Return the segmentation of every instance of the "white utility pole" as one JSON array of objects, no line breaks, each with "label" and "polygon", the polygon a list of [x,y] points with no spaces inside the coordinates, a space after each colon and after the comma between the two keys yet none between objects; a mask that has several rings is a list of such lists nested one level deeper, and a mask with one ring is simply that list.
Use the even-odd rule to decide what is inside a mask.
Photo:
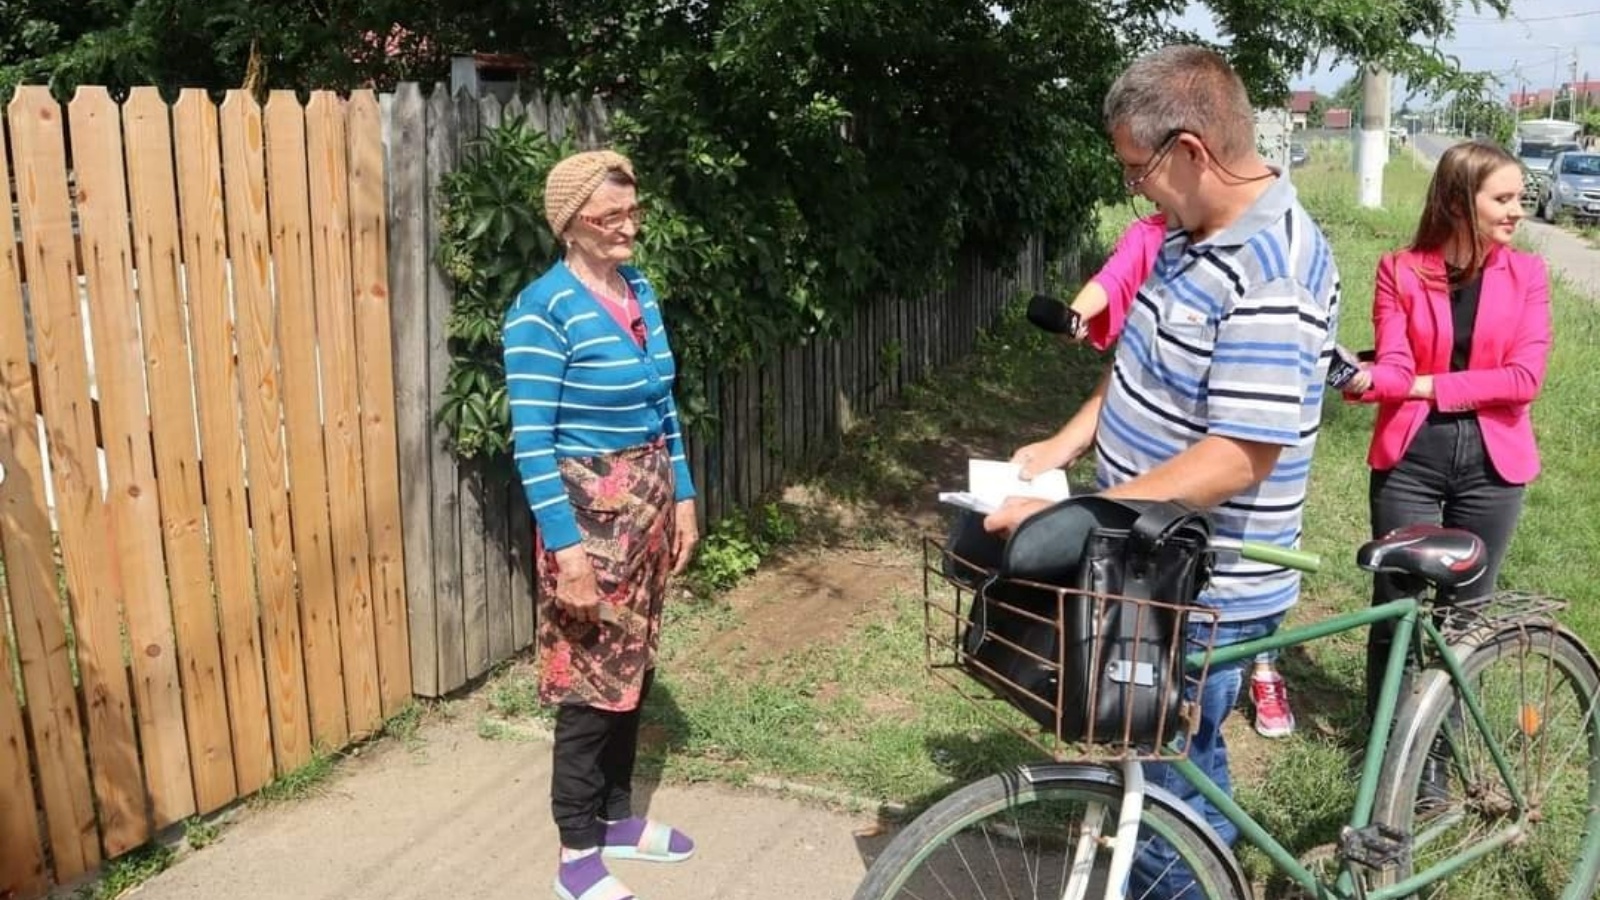
[{"label": "white utility pole", "polygon": [[1569,99],[1569,121],[1578,121],[1577,105],[1578,99],[1578,51],[1574,47],[1571,64],[1571,77]]},{"label": "white utility pole", "polygon": [[1553,119],[1557,118],[1556,111],[1559,93],[1559,77],[1560,55],[1561,45],[1551,44],[1548,47],[1555,51],[1555,56],[1552,62],[1552,88],[1550,106],[1548,113],[1548,118]]},{"label": "white utility pole", "polygon": [[1388,127],[1390,90],[1388,73],[1373,65],[1362,68],[1362,115],[1358,162],[1359,202],[1362,207],[1374,208],[1382,206],[1383,173],[1388,157]]}]

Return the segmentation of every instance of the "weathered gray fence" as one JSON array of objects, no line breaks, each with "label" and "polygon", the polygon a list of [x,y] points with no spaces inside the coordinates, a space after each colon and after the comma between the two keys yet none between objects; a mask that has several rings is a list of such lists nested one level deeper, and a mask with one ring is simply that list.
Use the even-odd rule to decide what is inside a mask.
[{"label": "weathered gray fence", "polygon": [[[437,241],[436,186],[481,131],[517,114],[556,137],[574,133],[580,146],[603,141],[606,115],[597,103],[537,99],[503,106],[494,98],[453,97],[438,87],[427,96],[410,83],[382,100],[388,157],[389,233],[399,450],[414,691],[433,697],[459,688],[531,642],[534,619],[531,519],[512,473],[458,462],[449,454],[435,420],[449,363],[445,333],[452,289],[434,262]],[[776,360],[708,378],[704,388],[717,424],[708,436],[690,428],[688,451],[705,524],[754,505],[799,468],[832,451],[845,431],[934,369],[963,357],[1018,291],[1037,288],[1044,280],[1044,255],[1032,245],[1007,276],[966,259],[941,290],[922,297],[894,296],[862,307],[843,336],[790,347]]]}]

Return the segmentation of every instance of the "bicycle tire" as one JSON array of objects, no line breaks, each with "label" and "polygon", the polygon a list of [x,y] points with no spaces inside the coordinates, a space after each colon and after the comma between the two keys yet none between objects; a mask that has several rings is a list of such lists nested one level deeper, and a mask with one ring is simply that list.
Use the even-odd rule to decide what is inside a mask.
[{"label": "bicycle tire", "polygon": [[[988,897],[1061,899],[1071,848],[1080,845],[1075,821],[1064,828],[1059,814],[1090,802],[1103,805],[1107,827],[1094,855],[1094,887],[1087,897],[1102,897],[1122,795],[1121,773],[1104,767],[1084,764],[1042,764],[983,779],[961,789],[923,812],[894,838],[875,859],[853,897],[859,900],[948,900]],[[1163,790],[1148,788],[1141,820],[1141,844],[1162,839],[1190,869],[1194,879],[1185,878],[1181,896],[1217,900],[1251,897],[1250,887],[1230,850],[1192,809]]]},{"label": "bicycle tire", "polygon": [[[1600,698],[1600,666],[1581,641],[1560,628],[1541,626],[1501,630],[1478,645],[1460,648],[1463,672],[1479,696],[1492,737],[1503,750],[1509,767],[1537,816],[1530,817],[1527,839],[1499,850],[1415,895],[1428,900],[1466,898],[1591,900],[1600,881]],[[1413,836],[1412,854],[1398,866],[1378,874],[1378,883],[1392,885],[1478,841],[1494,826],[1506,823],[1515,808],[1484,743],[1484,735],[1465,721],[1458,690],[1443,669],[1431,668],[1420,675],[1414,691],[1401,707],[1379,784],[1374,819]]]}]

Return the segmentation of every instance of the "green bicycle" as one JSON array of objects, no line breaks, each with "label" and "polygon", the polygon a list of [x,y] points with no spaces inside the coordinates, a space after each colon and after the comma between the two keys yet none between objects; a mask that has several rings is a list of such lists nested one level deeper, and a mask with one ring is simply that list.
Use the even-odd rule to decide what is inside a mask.
[{"label": "green bicycle", "polygon": [[[1396,628],[1375,717],[1361,762],[1356,799],[1336,847],[1314,860],[1300,861],[1183,754],[1183,735],[1161,736],[1160,746],[1042,743],[1037,732],[1025,735],[1055,759],[969,784],[917,816],[877,857],[854,896],[856,900],[1125,897],[1250,898],[1254,890],[1231,850],[1190,806],[1143,782],[1141,760],[1164,759],[1216,807],[1292,886],[1292,896],[1336,900],[1391,900],[1402,897],[1591,900],[1600,881],[1600,666],[1589,649],[1553,617],[1565,604],[1533,593],[1503,592],[1480,601],[1436,607],[1432,598],[1481,574],[1482,542],[1467,532],[1420,526],[1371,542],[1357,555],[1361,567],[1413,579],[1416,596],[1231,646],[1194,650],[1183,659],[1192,691],[1208,667],[1248,661],[1261,651],[1296,646],[1389,620]],[[975,588],[949,577],[950,554],[931,542],[925,568],[930,660],[936,672],[971,665],[948,623],[964,623]],[[1311,572],[1319,565],[1315,555],[1261,545],[1213,540],[1210,549]],[[1057,588],[1058,603],[1085,602],[1076,592]],[[1130,871],[1153,859],[1162,869],[1153,876]]]}]

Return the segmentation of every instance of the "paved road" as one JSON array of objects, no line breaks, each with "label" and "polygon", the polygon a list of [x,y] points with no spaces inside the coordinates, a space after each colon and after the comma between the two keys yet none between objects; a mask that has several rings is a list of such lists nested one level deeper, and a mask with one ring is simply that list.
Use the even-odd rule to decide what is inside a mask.
[{"label": "paved road", "polygon": [[[1600,251],[1575,233],[1530,218],[1521,226],[1532,248],[1543,255],[1555,275],[1562,278],[1592,300],[1600,301]],[[1430,163],[1461,138],[1445,135],[1423,134],[1416,137],[1415,148],[1419,156]]]}]

